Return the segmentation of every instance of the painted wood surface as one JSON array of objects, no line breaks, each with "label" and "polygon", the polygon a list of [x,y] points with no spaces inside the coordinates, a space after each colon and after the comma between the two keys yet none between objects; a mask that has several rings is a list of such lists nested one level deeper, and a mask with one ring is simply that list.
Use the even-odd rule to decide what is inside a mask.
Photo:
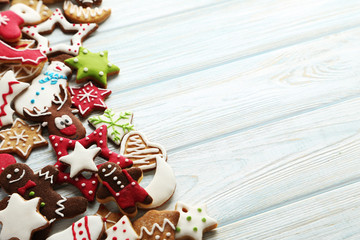
[{"label": "painted wood surface", "polygon": [[[83,45],[94,51],[109,50],[109,59],[121,68],[120,76],[110,79],[108,87],[114,91],[107,101],[108,106],[115,110],[130,110],[134,112],[134,122],[137,129],[144,132],[148,138],[165,146],[169,154],[169,163],[174,169],[177,179],[177,189],[173,198],[160,209],[172,209],[179,199],[190,204],[207,203],[209,214],[219,220],[219,228],[205,235],[205,239],[360,239],[360,130],[360,27],[360,1],[317,0],[269,1],[261,0],[225,1],[203,0],[196,1],[152,0],[104,0],[103,6],[112,6],[113,14]],[[33,151],[27,163],[36,170],[56,161],[51,147]],[[57,190],[67,196],[79,194],[72,186],[61,186]],[[65,220],[54,225],[53,233],[65,228],[74,220]],[[49,40],[56,42],[69,40],[57,31]],[[152,179],[152,173],[146,173],[143,187]],[[92,204],[87,213],[95,213],[98,204]],[[93,129],[84,121],[89,134]],[[111,150],[118,151],[117,147],[110,144]]]}]

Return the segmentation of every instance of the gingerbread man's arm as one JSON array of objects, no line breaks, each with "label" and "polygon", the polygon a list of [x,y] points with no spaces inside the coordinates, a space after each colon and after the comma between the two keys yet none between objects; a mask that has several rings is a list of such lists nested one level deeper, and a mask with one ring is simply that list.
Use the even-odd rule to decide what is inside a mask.
[{"label": "gingerbread man's arm", "polygon": [[68,198],[61,204],[65,207],[64,208],[61,212],[63,213],[65,219],[66,218],[72,218],[85,212],[87,208],[88,201],[83,197],[70,197],[72,198]]},{"label": "gingerbread man's arm", "polygon": [[6,208],[8,204],[8,202],[10,198],[10,196],[8,196],[6,197],[0,201],[0,210],[2,210]]},{"label": "gingerbread man's arm", "polygon": [[58,170],[55,166],[49,165],[39,170],[37,174],[38,174],[39,178],[49,183],[51,186],[55,184],[56,183],[59,171]]},{"label": "gingerbread man's arm", "polygon": [[102,184],[100,184],[98,189],[97,192],[97,198],[102,199],[106,199],[108,197],[112,196],[112,195],[108,189],[107,187],[106,187]]},{"label": "gingerbread man's arm", "polygon": [[139,182],[139,178],[141,180],[143,176],[143,173],[141,169],[136,167],[132,167],[134,168],[126,169],[126,170],[129,174],[135,181]]}]

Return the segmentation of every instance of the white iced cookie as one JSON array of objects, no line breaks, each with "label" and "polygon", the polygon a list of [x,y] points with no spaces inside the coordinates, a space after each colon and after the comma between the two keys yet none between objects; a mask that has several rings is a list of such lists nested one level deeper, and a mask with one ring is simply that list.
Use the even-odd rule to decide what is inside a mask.
[{"label": "white iced cookie", "polygon": [[129,219],[125,214],[117,223],[106,231],[107,236],[106,240],[113,240],[115,239],[120,240],[124,239],[131,240],[137,240],[139,237],[133,228],[133,227]]}]

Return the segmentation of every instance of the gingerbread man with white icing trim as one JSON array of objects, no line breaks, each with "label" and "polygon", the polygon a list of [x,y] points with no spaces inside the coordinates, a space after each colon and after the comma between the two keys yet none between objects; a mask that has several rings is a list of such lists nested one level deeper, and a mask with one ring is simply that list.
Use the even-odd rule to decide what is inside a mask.
[{"label": "gingerbread man with white icing trim", "polygon": [[[40,212],[43,215],[52,223],[57,220],[65,218],[72,218],[86,211],[87,205],[87,200],[82,197],[77,197],[65,198],[52,189],[57,179],[58,171],[54,166],[46,166],[37,173],[34,173],[30,167],[22,163],[16,163],[6,167],[0,176],[0,186],[9,194],[17,193],[27,200],[37,197],[41,197]],[[50,228],[46,229],[35,233],[34,238],[38,240],[47,238]]]}]

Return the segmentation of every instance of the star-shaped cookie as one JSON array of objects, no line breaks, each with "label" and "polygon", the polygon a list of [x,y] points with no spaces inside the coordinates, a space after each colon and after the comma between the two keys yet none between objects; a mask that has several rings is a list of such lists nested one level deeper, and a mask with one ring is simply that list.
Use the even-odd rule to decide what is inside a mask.
[{"label": "star-shaped cookie", "polygon": [[[52,16],[47,20],[39,25],[23,27],[22,31],[30,37],[34,39],[38,42],[38,48],[40,48],[43,53],[48,54],[53,54],[59,52],[61,52],[73,55],[77,55],[79,52],[79,48],[82,44],[83,40],[94,31],[97,29],[98,25],[95,23],[79,24],[75,24],[68,22],[61,12],[61,9],[56,9]],[[62,43],[58,44],[54,46],[49,46],[49,42],[48,38],[40,34],[50,33],[54,30],[56,25],[59,25],[62,31],[66,33],[75,33],[71,39],[71,45]]]},{"label": "star-shaped cookie", "polygon": [[39,213],[40,202],[40,198],[38,197],[32,199],[27,201],[22,198],[19,194],[15,193],[10,196],[7,207],[4,210],[0,211],[0,221],[2,224],[2,229],[0,235],[0,239],[31,239],[33,232],[43,229],[49,225],[49,223],[46,218]]},{"label": "star-shaped cookie", "polygon": [[[57,183],[69,183],[73,185],[79,189],[85,198],[89,201],[93,201],[95,197],[95,192],[97,188],[99,181],[95,173],[88,178],[85,178],[80,172],[76,177],[72,178],[66,170],[68,166],[60,161],[60,157],[61,158],[68,155],[70,151],[74,150],[76,143],[80,143],[84,148],[89,148],[94,145],[102,149],[100,150],[99,156],[110,162],[113,162],[119,165],[123,168],[132,167],[132,161],[127,159],[119,154],[111,151],[107,146],[107,127],[104,125],[97,129],[92,133],[84,138],[79,140],[73,140],[65,138],[59,136],[51,135],[49,138],[54,150],[55,150],[58,160],[55,165],[59,171]],[[96,167],[99,168],[101,164]]]},{"label": "star-shaped cookie", "polygon": [[71,154],[59,158],[59,161],[64,163],[70,165],[70,177],[72,178],[79,174],[80,173],[87,170],[93,172],[97,172],[97,168],[95,162],[94,164],[94,159],[98,154],[101,149],[100,147],[86,149],[83,145],[76,141],[74,151],[70,153]]},{"label": "star-shaped cookie", "polygon": [[84,86],[80,87],[69,87],[70,92],[72,96],[72,101],[74,106],[79,110],[79,114],[83,117],[85,117],[90,114],[93,110],[105,110],[107,107],[104,102],[105,98],[106,98],[111,94],[111,90],[110,90],[99,88],[93,85],[92,82],[87,82]]},{"label": "star-shaped cookie", "polygon": [[124,214],[109,211],[105,205],[101,204],[100,204],[99,208],[95,215],[101,217],[103,221],[105,226],[105,230],[110,228],[116,224],[123,215]]},{"label": "star-shaped cookie", "polygon": [[33,148],[44,146],[48,144],[41,134],[41,124],[30,125],[18,118],[17,118],[10,129],[0,131],[0,140],[2,140],[0,143],[0,153],[15,153],[24,159],[28,158]]},{"label": "star-shaped cookie", "polygon": [[67,59],[66,58],[65,63],[71,67],[77,69],[77,75],[76,82],[79,83],[91,80],[98,84],[100,86],[106,88],[107,86],[107,76],[118,74],[121,69],[108,61],[108,51],[104,51],[97,53],[91,53],[87,48],[79,47],[79,55],[73,58]]}]

